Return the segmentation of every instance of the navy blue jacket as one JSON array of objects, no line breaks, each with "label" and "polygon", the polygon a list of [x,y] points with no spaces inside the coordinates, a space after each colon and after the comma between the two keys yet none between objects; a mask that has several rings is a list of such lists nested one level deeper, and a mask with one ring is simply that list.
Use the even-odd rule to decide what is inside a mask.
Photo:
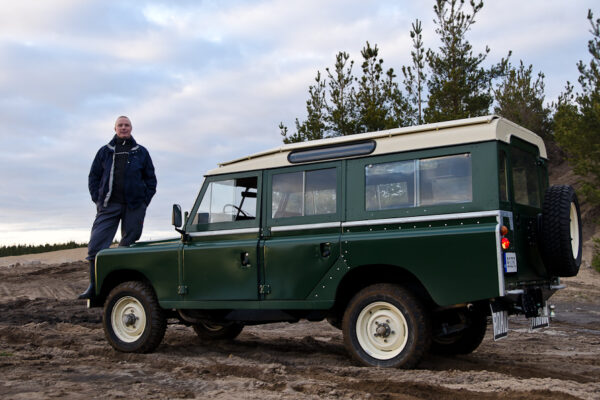
[{"label": "navy blue jacket", "polygon": [[[157,181],[153,164],[149,153],[145,147],[138,145],[133,137],[131,139],[133,145],[128,155],[128,161],[126,166],[125,175],[124,195],[126,204],[130,208],[136,208],[142,204],[149,205],[152,198],[156,192]],[[107,206],[111,195],[113,180],[115,149],[116,141],[114,137],[108,144],[100,148],[96,155],[92,164],[88,178],[88,185],[92,200],[98,205]]]}]

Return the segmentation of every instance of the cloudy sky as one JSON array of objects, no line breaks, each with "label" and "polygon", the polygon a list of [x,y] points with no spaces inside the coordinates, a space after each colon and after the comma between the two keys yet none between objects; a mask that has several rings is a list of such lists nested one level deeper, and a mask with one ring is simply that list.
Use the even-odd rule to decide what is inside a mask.
[{"label": "cloudy sky", "polygon": [[[358,62],[364,42],[377,43],[386,68],[410,64],[410,24],[417,18],[423,21],[425,48],[436,48],[439,43],[434,33],[432,1],[389,0],[139,1],[22,0],[1,2],[0,29],[0,245],[87,241],[95,210],[87,189],[87,178],[92,159],[99,148],[112,138],[115,117],[124,113],[132,118],[134,138],[149,149],[157,170],[158,192],[149,208],[142,240],[174,236],[170,224],[171,204],[177,202],[189,210],[201,184],[204,172],[215,167],[217,163],[277,146],[282,142],[277,126],[281,120],[291,126],[295,117],[304,117],[308,86],[318,71],[333,64],[336,52],[345,50]],[[489,62],[496,62],[511,49],[515,65],[520,59],[545,73],[547,101],[555,100],[567,81],[577,81],[576,61],[589,61],[586,45],[591,36],[586,18],[589,7],[600,16],[596,1],[507,0],[487,1],[468,37],[477,53],[490,46]]]}]

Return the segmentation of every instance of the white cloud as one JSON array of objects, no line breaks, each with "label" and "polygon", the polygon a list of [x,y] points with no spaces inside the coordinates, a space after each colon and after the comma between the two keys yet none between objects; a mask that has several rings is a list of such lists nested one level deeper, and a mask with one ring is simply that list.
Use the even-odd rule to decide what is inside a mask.
[{"label": "white cloud", "polygon": [[[417,18],[423,21],[425,48],[436,48],[438,41],[434,33],[432,2],[313,0],[298,2],[278,0],[248,1],[95,1],[57,0],[50,2],[27,0],[5,4],[0,15],[0,181],[4,187],[0,197],[0,244],[31,242],[49,236],[87,241],[94,210],[87,192],[87,173],[97,149],[110,140],[115,116],[125,114],[132,118],[135,137],[151,151],[159,179],[158,192],[148,211],[145,237],[169,230],[170,203],[179,202],[188,210],[201,183],[203,173],[222,162],[279,145],[282,141],[277,126],[280,121],[292,126],[295,117],[304,117],[307,89],[317,72],[333,64],[336,52],[347,51],[355,61],[355,71],[360,70],[360,51],[367,40],[379,46],[386,68],[393,67],[399,75],[402,64],[410,63],[410,24]],[[585,13],[596,4],[588,0],[565,5],[561,0],[527,2],[512,0],[486,3],[469,37],[476,53],[488,45],[493,49],[488,60],[493,63],[512,49],[514,63],[520,59],[545,72],[549,98],[555,97],[568,79],[576,81],[575,62],[587,58],[588,27]]]}]

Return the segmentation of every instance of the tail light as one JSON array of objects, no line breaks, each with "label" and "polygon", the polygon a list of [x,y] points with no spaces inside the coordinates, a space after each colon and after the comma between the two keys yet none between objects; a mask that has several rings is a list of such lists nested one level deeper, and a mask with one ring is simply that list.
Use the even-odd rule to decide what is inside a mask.
[{"label": "tail light", "polygon": [[509,249],[510,245],[510,240],[506,237],[505,237],[508,233],[509,231],[507,227],[503,225],[500,229],[500,232],[502,236],[501,241],[501,246],[503,250],[505,250]]}]

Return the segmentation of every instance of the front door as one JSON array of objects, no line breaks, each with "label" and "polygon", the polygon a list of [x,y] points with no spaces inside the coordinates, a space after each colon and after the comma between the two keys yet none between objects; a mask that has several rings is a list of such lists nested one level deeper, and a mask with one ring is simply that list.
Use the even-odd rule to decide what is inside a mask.
[{"label": "front door", "polygon": [[183,250],[182,293],[186,301],[245,300],[258,300],[258,251],[260,216],[260,189],[261,177],[260,173],[243,173],[231,175],[207,178],[186,225],[186,229],[190,237]]}]

